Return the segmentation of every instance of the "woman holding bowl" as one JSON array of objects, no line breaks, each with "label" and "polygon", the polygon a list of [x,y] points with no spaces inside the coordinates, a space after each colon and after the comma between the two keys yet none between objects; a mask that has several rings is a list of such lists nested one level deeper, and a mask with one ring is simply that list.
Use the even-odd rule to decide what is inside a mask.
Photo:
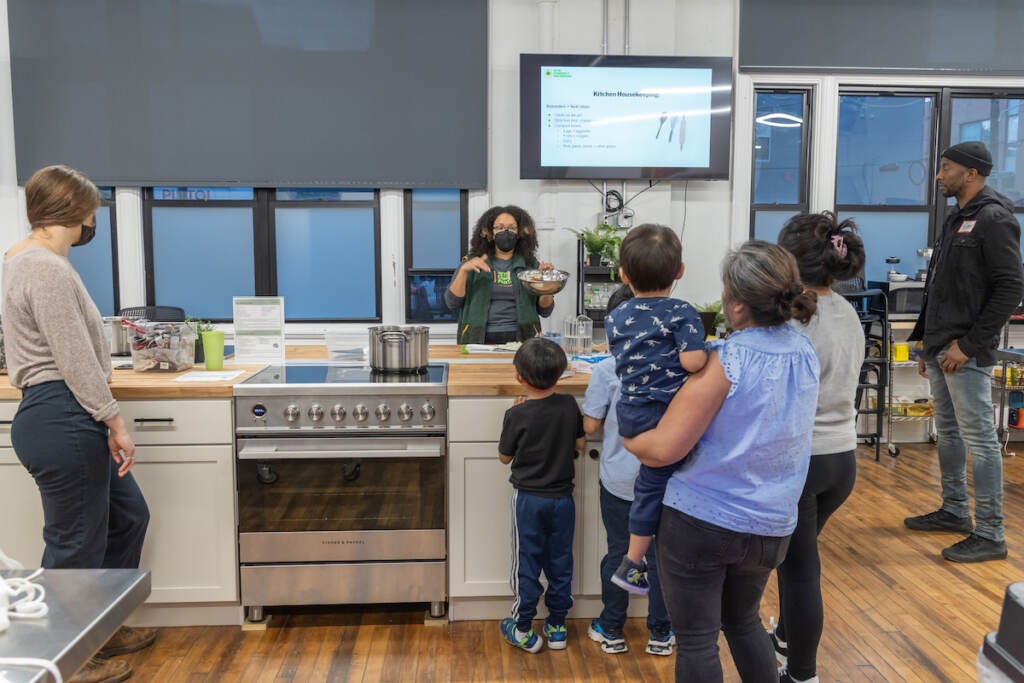
[{"label": "woman holding bowl", "polygon": [[469,253],[457,270],[445,294],[445,302],[449,309],[458,313],[458,343],[502,344],[522,340],[541,334],[540,317],[549,317],[554,307],[553,295],[537,296],[527,291],[518,280],[519,273],[529,269],[554,270],[551,263],[538,261],[535,255],[537,247],[536,230],[533,220],[526,211],[516,206],[496,206],[487,210],[479,219],[473,231]]}]

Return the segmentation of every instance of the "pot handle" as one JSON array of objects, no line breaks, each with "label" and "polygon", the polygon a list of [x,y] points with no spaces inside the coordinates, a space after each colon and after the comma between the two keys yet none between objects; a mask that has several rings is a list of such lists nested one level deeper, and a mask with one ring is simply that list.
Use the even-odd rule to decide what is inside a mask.
[{"label": "pot handle", "polygon": [[387,331],[385,332],[381,332],[379,336],[380,341],[384,343],[399,341],[404,342],[408,341],[408,337],[406,333],[401,331]]}]

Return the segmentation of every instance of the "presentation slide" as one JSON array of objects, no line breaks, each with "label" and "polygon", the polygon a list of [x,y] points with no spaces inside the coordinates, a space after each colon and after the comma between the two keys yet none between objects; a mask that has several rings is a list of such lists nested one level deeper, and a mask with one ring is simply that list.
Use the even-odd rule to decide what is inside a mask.
[{"label": "presentation slide", "polygon": [[710,147],[712,87],[711,68],[646,68],[541,66],[541,166],[680,167],[710,167]]}]

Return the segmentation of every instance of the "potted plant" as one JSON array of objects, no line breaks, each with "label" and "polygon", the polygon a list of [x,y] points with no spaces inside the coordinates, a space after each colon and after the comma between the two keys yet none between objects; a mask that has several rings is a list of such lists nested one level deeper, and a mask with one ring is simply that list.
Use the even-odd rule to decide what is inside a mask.
[{"label": "potted plant", "polygon": [[599,266],[603,260],[617,266],[619,246],[622,240],[619,229],[614,227],[607,223],[600,223],[594,228],[585,228],[578,230],[569,228],[583,244],[584,249],[587,255],[587,264],[591,266]]},{"label": "potted plant", "polygon": [[196,332],[195,349],[195,362],[200,363],[205,361],[205,356],[202,343],[202,333],[214,330],[214,325],[208,321],[199,319],[189,316],[185,322],[189,323]]},{"label": "potted plant", "polygon": [[717,336],[717,328],[725,323],[724,315],[722,312],[722,304],[721,300],[716,300],[711,302],[705,303],[697,306],[698,312],[705,330],[706,335],[711,336]]}]

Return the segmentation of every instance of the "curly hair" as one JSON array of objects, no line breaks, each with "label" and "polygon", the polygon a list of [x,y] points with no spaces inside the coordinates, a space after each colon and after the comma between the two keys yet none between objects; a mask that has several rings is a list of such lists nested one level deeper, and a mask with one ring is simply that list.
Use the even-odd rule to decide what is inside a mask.
[{"label": "curly hair", "polygon": [[500,214],[509,214],[514,218],[518,227],[518,240],[515,251],[524,258],[528,265],[536,262],[535,254],[537,247],[536,227],[532,218],[524,209],[517,206],[510,205],[493,207],[484,212],[478,220],[471,235],[470,252],[469,257],[477,257],[485,254],[492,258],[495,254],[493,228],[494,222]]},{"label": "curly hair", "polygon": [[839,222],[833,213],[826,211],[819,213],[804,213],[795,215],[787,221],[778,236],[778,244],[788,250],[796,259],[802,280],[809,286],[828,287],[835,281],[847,280],[858,275],[864,267],[866,256],[862,239],[857,234],[857,227],[852,218]]}]

